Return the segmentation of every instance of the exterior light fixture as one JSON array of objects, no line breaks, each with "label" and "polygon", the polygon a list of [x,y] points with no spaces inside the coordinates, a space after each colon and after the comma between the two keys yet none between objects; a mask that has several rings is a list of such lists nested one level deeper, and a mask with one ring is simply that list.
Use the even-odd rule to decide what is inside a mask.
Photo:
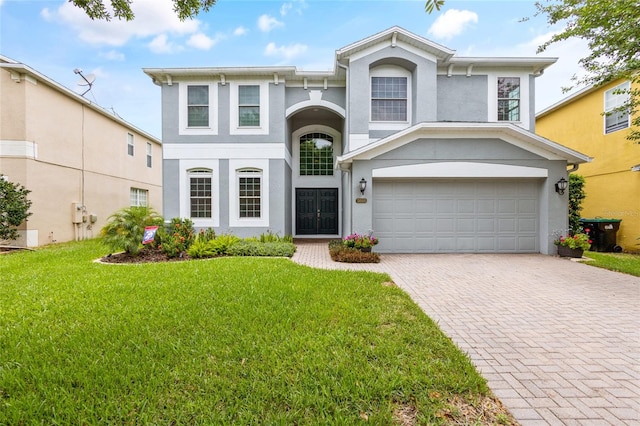
[{"label": "exterior light fixture", "polygon": [[364,195],[365,190],[367,185],[367,181],[363,178],[359,181],[359,188],[362,196],[363,195]]},{"label": "exterior light fixture", "polygon": [[556,183],[555,184],[555,190],[558,194],[563,195],[565,191],[568,187],[568,181],[563,178],[565,177],[563,177]]}]

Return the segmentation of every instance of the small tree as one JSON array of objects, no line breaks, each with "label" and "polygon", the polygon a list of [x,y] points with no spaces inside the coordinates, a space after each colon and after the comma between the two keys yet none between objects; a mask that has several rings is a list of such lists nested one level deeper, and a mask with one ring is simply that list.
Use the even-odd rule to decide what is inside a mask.
[{"label": "small tree", "polygon": [[569,204],[568,208],[569,212],[569,227],[570,235],[582,232],[582,225],[580,221],[581,218],[582,202],[586,196],[584,189],[585,181],[583,176],[575,174],[569,174]]},{"label": "small tree", "polygon": [[128,253],[134,255],[138,253],[142,245],[145,227],[150,226],[159,226],[163,224],[163,218],[151,208],[147,207],[128,207],[120,210],[113,214],[108,218],[108,222],[101,230],[101,235],[105,244],[114,251],[119,250],[123,250]]},{"label": "small tree", "polygon": [[16,240],[18,236],[17,228],[33,213],[29,212],[32,203],[26,196],[31,192],[22,185],[8,181],[4,176],[0,174],[0,240],[11,241]]}]

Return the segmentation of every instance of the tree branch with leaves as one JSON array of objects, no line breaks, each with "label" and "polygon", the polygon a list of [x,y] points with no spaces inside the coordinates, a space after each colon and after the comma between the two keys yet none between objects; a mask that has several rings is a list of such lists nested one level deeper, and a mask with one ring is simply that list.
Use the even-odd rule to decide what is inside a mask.
[{"label": "tree branch with leaves", "polygon": [[[110,7],[108,7],[105,0],[68,0],[74,5],[84,10],[89,17],[94,20],[104,20],[109,21],[113,18],[129,21],[133,20],[135,17],[131,7],[133,0],[109,0]],[[173,0],[174,7],[173,9],[181,21],[192,18],[198,15],[201,11],[205,12],[215,5],[216,0]]]}]

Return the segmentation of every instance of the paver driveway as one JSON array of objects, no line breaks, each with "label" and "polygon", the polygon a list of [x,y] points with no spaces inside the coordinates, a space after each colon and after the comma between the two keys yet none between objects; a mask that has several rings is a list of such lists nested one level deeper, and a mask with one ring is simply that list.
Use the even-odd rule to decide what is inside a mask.
[{"label": "paver driveway", "polygon": [[640,278],[608,271],[552,256],[532,255],[437,254],[433,255],[383,255],[380,264],[341,264],[330,261],[326,242],[300,242],[293,260],[299,263],[330,269],[363,269],[388,273],[463,351],[467,352],[494,392],[522,425],[586,425],[591,424],[640,425]]}]

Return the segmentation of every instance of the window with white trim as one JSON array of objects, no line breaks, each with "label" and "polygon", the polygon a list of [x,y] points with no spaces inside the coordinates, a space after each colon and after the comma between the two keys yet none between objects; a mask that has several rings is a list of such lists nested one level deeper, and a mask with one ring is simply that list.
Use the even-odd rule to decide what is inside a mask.
[{"label": "window with white trim", "polygon": [[520,77],[498,77],[497,90],[497,99],[498,121],[520,121],[520,100],[521,96],[520,89]]},{"label": "window with white trim", "polygon": [[129,156],[133,156],[134,154],[134,135],[130,133],[127,133],[127,152]]},{"label": "window with white trim", "polygon": [[240,85],[238,88],[238,106],[239,110],[238,123],[239,127],[256,127],[260,126],[260,85]]},{"label": "window with white trim", "polygon": [[148,168],[151,168],[152,166],[152,145],[151,143],[147,143],[146,146],[146,164]]},{"label": "window with white trim", "polygon": [[262,171],[258,169],[242,169],[237,171],[238,183],[238,201],[239,205],[238,212],[240,218],[261,218],[262,202]]},{"label": "window with white trim", "polygon": [[333,176],[333,137],[327,134],[318,132],[304,134],[300,138],[300,176]]},{"label": "window with white trim", "polygon": [[375,76],[371,76],[371,121],[400,122],[406,122],[408,114],[408,77]]},{"label": "window with white trim", "polygon": [[209,85],[189,85],[187,88],[187,127],[209,127]]},{"label": "window with white trim", "polygon": [[133,207],[144,207],[148,206],[148,190],[137,188],[132,187],[130,190],[130,205]]},{"label": "window with white trim", "polygon": [[212,192],[212,170],[208,169],[192,169],[188,171],[189,181],[190,218],[212,218],[212,205],[213,201]]},{"label": "window with white trim", "polygon": [[618,110],[629,101],[630,93],[630,83],[628,81],[608,90],[604,94],[604,110],[605,114],[604,118],[605,134],[611,133],[620,130],[630,127],[630,116],[628,110]]}]

